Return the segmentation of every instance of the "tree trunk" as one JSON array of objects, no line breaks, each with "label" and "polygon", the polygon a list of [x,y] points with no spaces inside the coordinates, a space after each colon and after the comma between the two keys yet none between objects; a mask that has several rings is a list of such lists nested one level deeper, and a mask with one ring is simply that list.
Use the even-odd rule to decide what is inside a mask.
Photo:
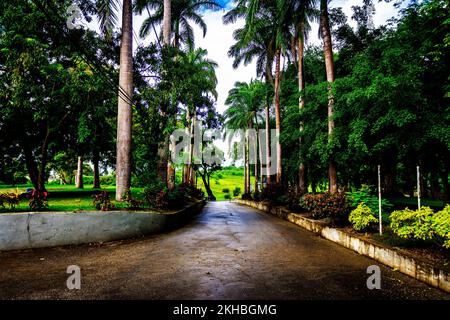
[{"label": "tree trunk", "polygon": [[209,175],[207,180],[205,176],[206,174],[207,173],[203,174],[200,173],[200,175],[203,181],[205,188],[206,191],[208,195],[208,200],[213,201],[217,200],[213,193],[210,187],[209,180]]},{"label": "tree trunk", "polygon": [[[330,144],[335,124],[333,118],[333,114],[334,98],[332,92],[332,84],[334,81],[334,66],[332,44],[327,5],[327,0],[321,0],[320,26],[323,42],[325,63],[328,86],[328,139]],[[330,155],[328,175],[329,175],[329,191],[335,194],[338,190],[337,173],[336,165],[333,154]]]},{"label": "tree trunk", "polygon": [[248,132],[247,130],[245,134],[244,147],[244,193],[249,195],[250,191],[250,175],[249,156],[249,145]]},{"label": "tree trunk", "polygon": [[45,125],[46,129],[46,135],[43,142],[41,149],[41,161],[40,168],[38,174],[37,187],[37,191],[46,191],[45,185],[46,177],[46,173],[47,157],[49,140],[50,134],[50,130],[47,125]]},{"label": "tree trunk", "polygon": [[[169,190],[173,190],[175,187],[175,178],[176,172],[175,167],[172,161],[169,159],[167,166],[167,186]],[[169,145],[170,154],[172,154],[175,150],[175,142],[170,139],[170,147]]]},{"label": "tree trunk", "polygon": [[176,173],[175,164],[172,162],[173,156],[175,152],[176,147],[176,143],[174,139],[170,138],[169,139],[169,153],[170,157],[167,163],[167,185],[169,190],[173,190],[175,187],[175,177]]},{"label": "tree trunk", "polygon": [[132,30],[132,0],[123,0],[122,33],[120,52],[120,63],[119,86],[126,95],[125,97],[119,92],[117,131],[117,153],[116,176],[116,200],[122,201],[122,196],[131,188],[131,163],[132,107],[133,85]]},{"label": "tree trunk", "polygon": [[93,174],[94,174],[93,188],[95,189],[99,189],[101,188],[100,183],[99,163],[99,156],[98,152],[94,151],[93,154],[93,160],[92,158],[94,170]]},{"label": "tree trunk", "polygon": [[171,0],[164,0],[163,5],[164,14],[163,19],[163,40],[165,45],[169,45],[170,44],[171,24]]},{"label": "tree trunk", "polygon": [[84,187],[83,180],[83,158],[82,156],[78,156],[77,167],[77,172],[75,181],[76,183],[76,188],[81,189],[85,188]]},{"label": "tree trunk", "polygon": [[396,182],[396,164],[392,162],[385,162],[384,168],[384,172],[382,184],[383,192],[386,196],[395,196]]},{"label": "tree trunk", "polygon": [[[274,96],[275,104],[274,102],[275,108],[275,113],[276,129],[278,137],[279,138],[280,131],[281,127],[280,104],[280,78],[281,50],[278,48],[276,52],[276,58],[275,81],[275,98]],[[282,167],[281,158],[282,160],[281,145],[278,138],[277,141],[277,164],[276,183],[279,184],[281,183],[282,173]]]},{"label": "tree trunk", "polygon": [[[271,161],[270,135],[270,106],[268,94],[266,93],[265,119],[265,125],[266,133],[265,137],[266,143],[265,142],[266,156],[266,183],[268,186],[271,182],[271,173],[270,169]],[[267,85],[272,82],[272,78],[271,67],[269,63],[269,57],[267,57],[266,72],[265,77],[266,85]]]},{"label": "tree trunk", "polygon": [[26,166],[31,183],[32,182],[34,189],[38,190],[38,170],[35,162],[30,148],[26,140],[24,140],[23,145],[23,149],[25,161]]},{"label": "tree trunk", "polygon": [[[304,24],[302,23],[300,27],[300,32],[298,40],[298,48],[297,52],[298,56],[298,84],[300,94],[304,93],[305,86],[304,75],[304,62],[303,64],[304,56]],[[305,194],[307,191],[306,168],[304,163],[301,161],[299,168],[299,183],[298,181],[299,188],[298,190],[300,194]],[[300,96],[299,99],[299,108],[301,112],[305,106],[305,102],[304,97]],[[302,139],[300,136],[299,143],[299,153],[302,147]],[[300,122],[300,132],[304,131],[303,130],[303,124],[304,123]]]},{"label": "tree trunk", "polygon": [[258,174],[258,149],[259,151],[258,144],[258,126],[256,126],[256,132],[254,148],[255,159],[254,168],[254,187],[255,185],[254,192],[257,193],[258,193],[258,185],[259,181]]}]

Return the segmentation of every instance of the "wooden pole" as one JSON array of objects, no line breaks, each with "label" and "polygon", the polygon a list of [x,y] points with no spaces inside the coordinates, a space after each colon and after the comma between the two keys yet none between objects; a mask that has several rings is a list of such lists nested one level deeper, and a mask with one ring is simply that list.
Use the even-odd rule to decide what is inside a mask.
[{"label": "wooden pole", "polygon": [[380,165],[378,165],[378,191],[379,217],[379,232],[381,236],[382,234],[382,214],[381,197],[381,182]]}]

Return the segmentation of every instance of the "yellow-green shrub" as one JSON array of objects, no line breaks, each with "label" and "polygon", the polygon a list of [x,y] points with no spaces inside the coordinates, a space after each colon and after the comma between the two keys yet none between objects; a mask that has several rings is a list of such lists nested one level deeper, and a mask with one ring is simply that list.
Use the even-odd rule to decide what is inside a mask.
[{"label": "yellow-green shrub", "polygon": [[365,204],[361,202],[357,207],[357,208],[352,211],[351,212],[349,216],[349,220],[352,224],[354,229],[358,231],[360,231],[367,228],[368,227],[372,224],[377,223],[378,221],[373,215],[371,209]]},{"label": "yellow-green shrub", "polygon": [[450,205],[447,205],[443,210],[436,213],[428,207],[423,207],[419,210],[414,211],[409,209],[395,211],[390,215],[391,223],[391,228],[395,234],[404,239],[410,239],[431,240],[442,245],[447,248],[450,248]]},{"label": "yellow-green shrub", "polygon": [[411,239],[432,240],[434,235],[433,226],[433,215],[434,213],[432,209],[424,206],[419,209],[414,211],[407,208],[404,210],[399,210],[392,212],[390,216],[391,222],[390,226],[394,233],[400,237],[406,239]]},{"label": "yellow-green shrub", "polygon": [[447,248],[450,248],[450,205],[447,205],[443,210],[436,213],[433,217],[433,228],[437,236],[440,237],[443,242],[443,246]]}]

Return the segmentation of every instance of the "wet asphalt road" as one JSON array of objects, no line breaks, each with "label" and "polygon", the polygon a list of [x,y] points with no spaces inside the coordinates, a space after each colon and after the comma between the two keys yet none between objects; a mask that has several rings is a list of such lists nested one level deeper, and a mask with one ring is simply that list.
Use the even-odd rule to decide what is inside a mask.
[{"label": "wet asphalt road", "polygon": [[[250,208],[226,202],[208,203],[200,215],[185,227],[169,233],[137,239],[100,244],[5,252],[0,252],[0,299],[318,299],[450,299],[450,295],[386,267],[374,261],[317,236],[288,222]],[[369,290],[366,285],[367,267],[375,264],[381,267],[381,290]],[[68,290],[66,284],[68,265],[78,265],[81,269],[81,290]]]}]

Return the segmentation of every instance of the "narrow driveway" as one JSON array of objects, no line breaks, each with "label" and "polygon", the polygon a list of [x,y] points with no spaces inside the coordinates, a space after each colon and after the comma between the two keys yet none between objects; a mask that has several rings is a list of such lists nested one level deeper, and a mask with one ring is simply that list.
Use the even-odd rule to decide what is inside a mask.
[{"label": "narrow driveway", "polygon": [[[288,222],[243,206],[226,202],[208,203],[200,215],[187,226],[169,233],[137,239],[101,244],[8,252],[0,252],[0,299],[6,299],[219,299],[450,299],[450,295],[438,290],[333,243],[319,237]],[[366,267],[376,264],[381,266],[382,290],[368,290],[366,284]],[[68,290],[66,284],[68,265],[78,265],[81,269],[81,290]]]}]

